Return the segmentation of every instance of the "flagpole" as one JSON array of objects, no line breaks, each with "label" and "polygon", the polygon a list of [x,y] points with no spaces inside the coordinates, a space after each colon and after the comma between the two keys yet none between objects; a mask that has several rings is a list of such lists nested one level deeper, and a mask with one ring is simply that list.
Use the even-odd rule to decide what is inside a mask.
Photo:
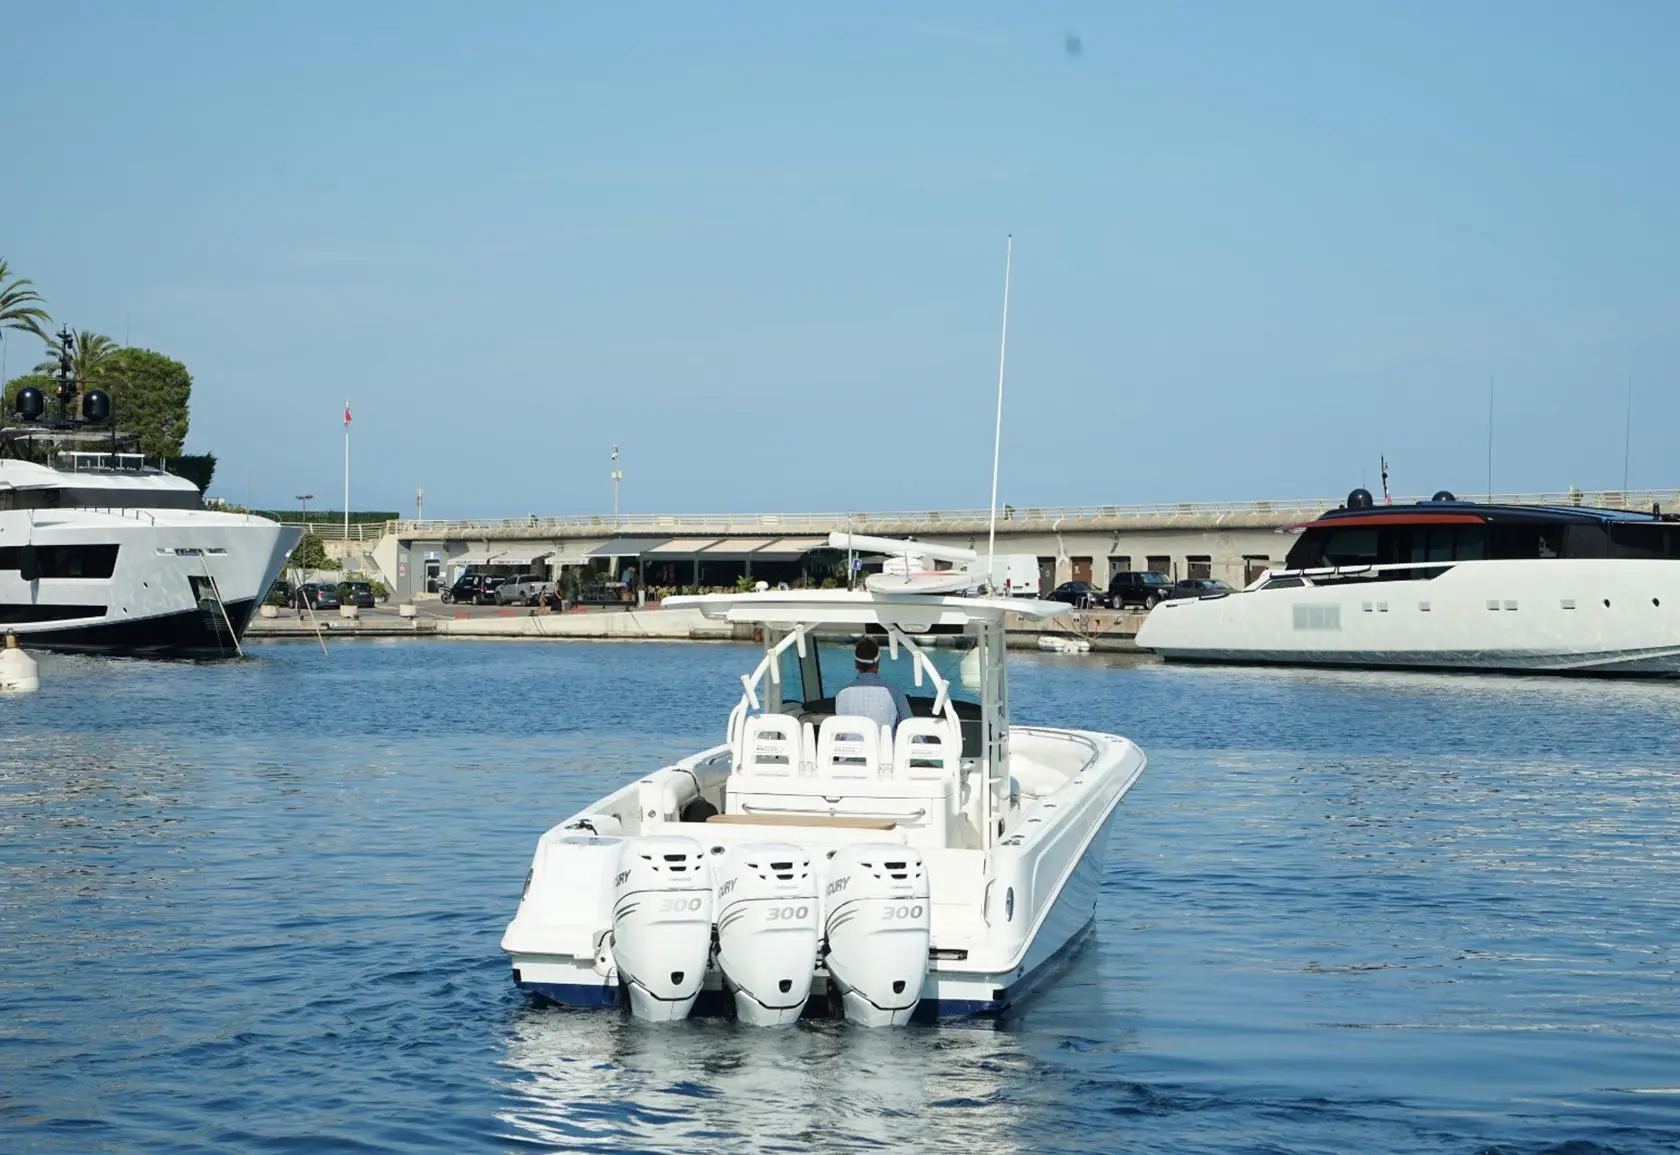
[{"label": "flagpole", "polygon": [[347,398],[345,410],[344,437],[344,487],[343,540],[347,543],[349,539],[349,476],[350,454],[350,406]]}]

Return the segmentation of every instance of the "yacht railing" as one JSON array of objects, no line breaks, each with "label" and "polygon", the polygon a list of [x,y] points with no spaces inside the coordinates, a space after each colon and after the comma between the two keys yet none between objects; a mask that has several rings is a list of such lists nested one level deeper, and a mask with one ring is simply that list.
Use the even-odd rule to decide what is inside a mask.
[{"label": "yacht railing", "polygon": [[137,453],[78,451],[65,450],[57,452],[58,468],[68,472],[164,472],[162,460],[150,461],[143,455]]},{"label": "yacht railing", "polygon": [[143,520],[154,527],[157,523],[156,516],[146,509],[133,507],[87,507],[89,512],[99,513],[123,517],[132,517],[138,521]]}]

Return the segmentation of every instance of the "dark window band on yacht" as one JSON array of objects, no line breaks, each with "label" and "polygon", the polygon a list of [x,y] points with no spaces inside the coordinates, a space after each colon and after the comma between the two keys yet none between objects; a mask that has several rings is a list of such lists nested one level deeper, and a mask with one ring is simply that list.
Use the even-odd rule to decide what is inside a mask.
[{"label": "dark window band on yacht", "polygon": [[9,604],[0,604],[0,623],[32,623],[87,618],[103,618],[107,613],[107,607],[100,605]]},{"label": "dark window band on yacht", "polygon": [[0,570],[23,571],[26,551],[33,551],[35,576],[42,578],[109,578],[113,575],[119,548],[118,544],[93,544],[89,545],[49,545],[0,547]]},{"label": "dark window band on yacht", "polygon": [[0,510],[80,508],[97,509],[141,508],[152,509],[203,509],[202,495],[196,490],[99,488],[66,486],[0,490]]}]

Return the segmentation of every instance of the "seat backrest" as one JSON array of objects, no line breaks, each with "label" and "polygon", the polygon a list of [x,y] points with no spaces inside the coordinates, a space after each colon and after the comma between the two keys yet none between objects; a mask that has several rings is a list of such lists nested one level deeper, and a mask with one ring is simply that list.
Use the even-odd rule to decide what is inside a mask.
[{"label": "seat backrest", "polygon": [[818,736],[816,771],[818,775],[839,778],[873,778],[878,776],[881,762],[881,728],[873,719],[855,715],[835,715],[822,721]]},{"label": "seat backrest", "polygon": [[801,728],[797,719],[782,714],[765,714],[747,717],[743,726],[738,768],[745,773],[764,776],[793,776],[798,774],[801,757]]},{"label": "seat backrest", "polygon": [[901,780],[957,778],[960,767],[961,740],[947,720],[933,717],[914,717],[901,722],[896,731],[893,761],[893,776]]}]

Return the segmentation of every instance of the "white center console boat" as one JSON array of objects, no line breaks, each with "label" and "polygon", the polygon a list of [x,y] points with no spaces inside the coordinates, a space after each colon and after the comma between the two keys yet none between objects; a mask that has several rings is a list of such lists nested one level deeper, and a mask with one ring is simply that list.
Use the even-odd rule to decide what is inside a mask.
[{"label": "white center console boat", "polygon": [[[1045,619],[1068,610],[1061,603],[953,596],[958,579],[887,579],[868,591],[779,591],[670,600],[714,619],[756,627],[765,649],[727,720],[725,742],[635,780],[551,829],[538,842],[522,899],[502,941],[520,988],[569,1007],[629,1007],[636,1016],[660,1021],[721,1012],[755,1024],[789,1023],[806,1014],[836,1014],[865,1025],[1001,1013],[1046,979],[1092,925],[1109,828],[1119,803],[1145,768],[1145,755],[1125,737],[1079,730],[1010,725],[1003,625],[1009,612]],[[853,678],[853,644],[866,634],[880,643],[882,679],[904,691],[912,715],[892,727],[836,711],[836,696]]]}]

